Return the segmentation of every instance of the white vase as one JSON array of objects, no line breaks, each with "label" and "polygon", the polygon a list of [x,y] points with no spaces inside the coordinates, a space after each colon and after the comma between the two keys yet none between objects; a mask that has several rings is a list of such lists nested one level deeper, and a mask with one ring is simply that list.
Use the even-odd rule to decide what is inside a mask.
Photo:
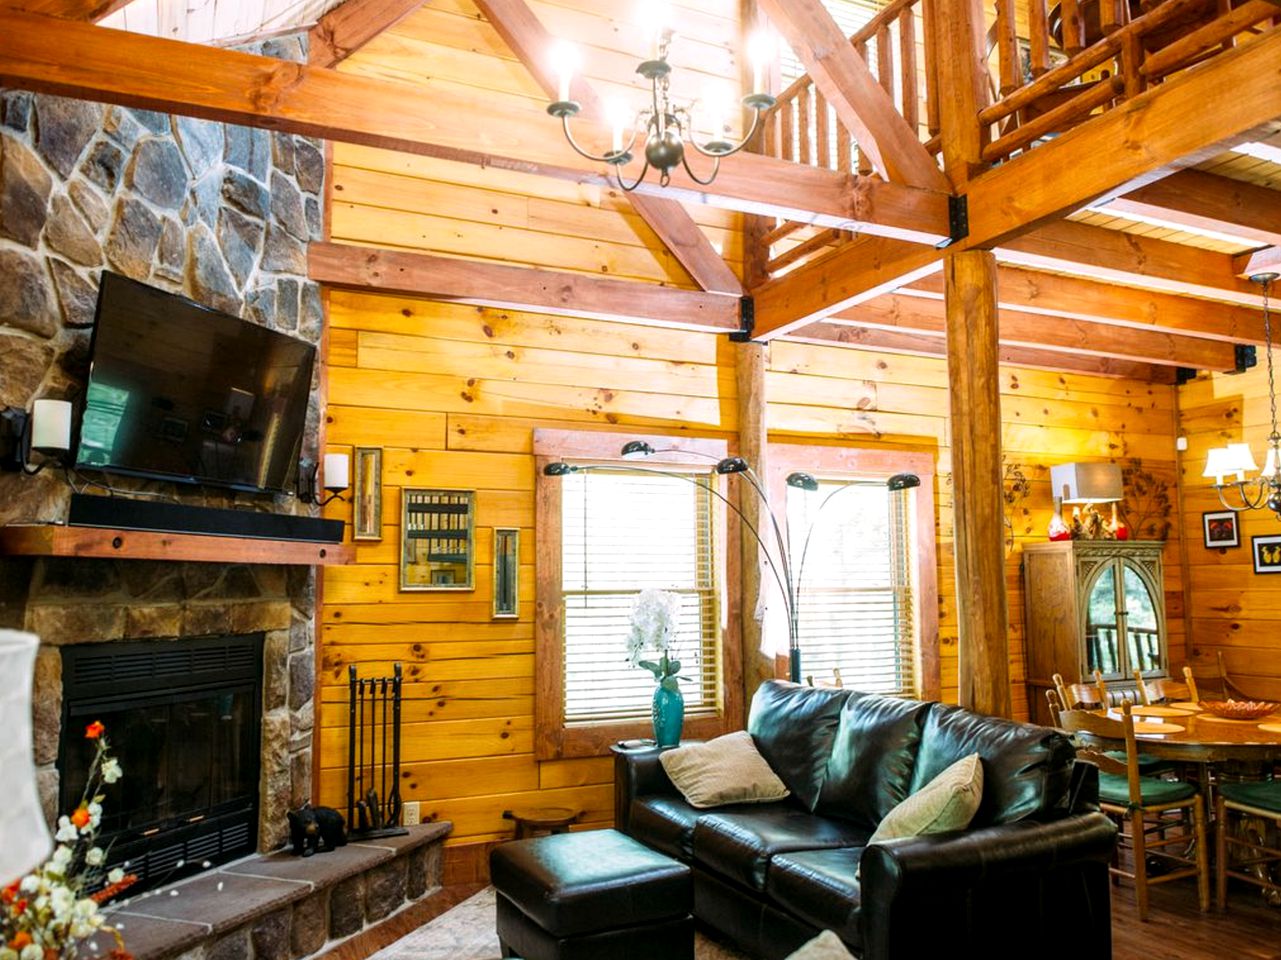
[{"label": "white vase", "polygon": [[39,642],[33,634],[0,629],[0,767],[6,782],[5,799],[0,804],[0,886],[6,885],[42,862],[51,852],[52,842],[42,810],[36,782],[32,733],[32,692],[33,670]]}]

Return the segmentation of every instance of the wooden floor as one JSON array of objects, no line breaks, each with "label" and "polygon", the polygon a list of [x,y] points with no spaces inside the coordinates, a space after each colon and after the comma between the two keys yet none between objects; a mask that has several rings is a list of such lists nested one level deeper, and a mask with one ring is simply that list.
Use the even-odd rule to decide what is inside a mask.
[{"label": "wooden floor", "polygon": [[1229,887],[1229,913],[1201,913],[1198,909],[1194,882],[1177,882],[1153,888],[1150,897],[1150,920],[1145,924],[1137,920],[1132,886],[1114,887],[1113,908],[1114,960],[1277,960],[1281,960],[1281,909],[1265,905],[1258,890],[1245,885]]}]

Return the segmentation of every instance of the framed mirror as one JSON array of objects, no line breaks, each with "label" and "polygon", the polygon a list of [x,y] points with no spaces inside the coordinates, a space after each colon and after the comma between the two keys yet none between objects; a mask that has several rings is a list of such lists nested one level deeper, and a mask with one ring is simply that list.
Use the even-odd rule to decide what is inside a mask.
[{"label": "framed mirror", "polygon": [[401,591],[474,590],[474,491],[439,489],[405,488],[402,492],[400,585]]},{"label": "framed mirror", "polygon": [[519,540],[520,532],[518,528],[494,528],[493,591],[493,619],[518,619],[519,565]]}]

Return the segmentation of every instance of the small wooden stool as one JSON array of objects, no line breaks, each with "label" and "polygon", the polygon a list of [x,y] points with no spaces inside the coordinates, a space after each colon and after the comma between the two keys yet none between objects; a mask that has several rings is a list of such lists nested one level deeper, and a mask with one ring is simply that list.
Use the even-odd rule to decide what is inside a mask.
[{"label": "small wooden stool", "polygon": [[515,839],[519,840],[542,833],[555,834],[567,833],[571,824],[576,821],[581,814],[580,810],[562,807],[542,807],[540,808],[521,808],[503,811],[502,818],[516,821]]}]

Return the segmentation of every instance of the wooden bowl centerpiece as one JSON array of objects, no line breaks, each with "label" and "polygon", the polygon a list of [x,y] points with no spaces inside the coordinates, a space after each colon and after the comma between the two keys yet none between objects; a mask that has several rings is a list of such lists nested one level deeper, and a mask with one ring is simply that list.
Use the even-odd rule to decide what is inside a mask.
[{"label": "wooden bowl centerpiece", "polygon": [[1257,720],[1269,715],[1281,708],[1281,704],[1275,702],[1230,700],[1223,701],[1201,701],[1200,706],[1214,715],[1225,719],[1242,720]]}]

